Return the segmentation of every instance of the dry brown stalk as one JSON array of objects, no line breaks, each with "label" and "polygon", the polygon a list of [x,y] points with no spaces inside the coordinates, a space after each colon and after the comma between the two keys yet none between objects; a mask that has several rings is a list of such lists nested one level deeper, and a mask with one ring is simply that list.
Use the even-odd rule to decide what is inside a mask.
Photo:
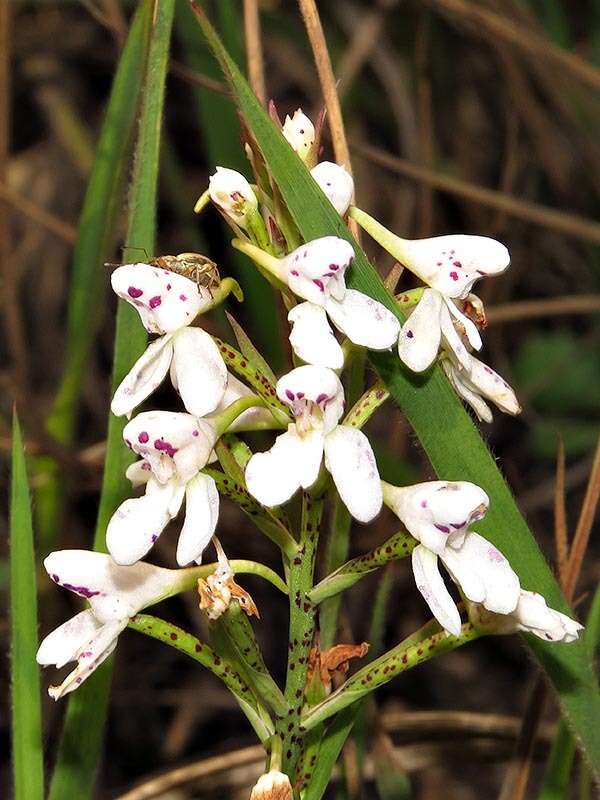
[{"label": "dry brown stalk", "polygon": [[488,324],[493,324],[560,315],[595,313],[600,312],[600,295],[569,295],[549,299],[520,301],[497,305],[486,308],[486,318]]},{"label": "dry brown stalk", "polygon": [[566,71],[583,83],[595,89],[600,89],[600,71],[582,58],[555,45],[544,36],[523,28],[512,20],[474,3],[468,3],[463,0],[429,0],[430,6],[438,11],[445,11],[473,24],[471,29],[482,35],[489,32],[513,45],[527,54],[532,55],[544,61],[552,63]]},{"label": "dry brown stalk", "polygon": [[447,176],[397,157],[378,148],[361,142],[351,141],[352,151],[361,157],[413,180],[427,183],[447,193],[458,195],[481,204],[501,210],[511,216],[520,218],[568,235],[598,244],[600,244],[600,223],[520,199],[515,197],[462,180]]},{"label": "dry brown stalk", "polygon": [[559,438],[557,453],[555,494],[554,503],[554,521],[556,560],[561,586],[565,583],[569,554],[568,531],[566,513],[565,465],[565,452],[563,440]]},{"label": "dry brown stalk", "polygon": [[0,183],[0,198],[4,201],[59,238],[70,244],[74,244],[77,236],[76,228],[45,209],[39,206],[24,196],[19,192],[9,187],[5,183]]},{"label": "dry brown stalk", "polygon": [[243,0],[243,6],[248,76],[250,85],[262,105],[266,106],[266,92],[261,34],[258,0]]}]

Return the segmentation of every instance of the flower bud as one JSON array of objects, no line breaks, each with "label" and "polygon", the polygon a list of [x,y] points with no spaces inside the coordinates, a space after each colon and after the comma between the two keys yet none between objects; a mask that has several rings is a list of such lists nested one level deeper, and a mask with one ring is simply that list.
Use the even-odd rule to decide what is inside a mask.
[{"label": "flower bud", "polygon": [[277,770],[273,769],[262,775],[258,780],[251,793],[250,800],[292,800],[293,796],[292,787],[288,776]]},{"label": "flower bud", "polygon": [[335,209],[341,216],[345,215],[350,205],[354,192],[354,182],[352,177],[345,168],[332,162],[325,161],[316,165],[311,171],[312,176]]},{"label": "flower bud", "polygon": [[229,217],[243,229],[246,225],[248,216],[258,210],[258,200],[251,186],[244,176],[238,172],[229,168],[217,167],[216,173],[209,177],[209,194],[212,201]]},{"label": "flower bud", "polygon": [[283,125],[282,132],[285,138],[302,161],[306,161],[313,146],[315,139],[315,129],[310,119],[303,113],[301,109],[297,109],[291,118],[287,115]]}]

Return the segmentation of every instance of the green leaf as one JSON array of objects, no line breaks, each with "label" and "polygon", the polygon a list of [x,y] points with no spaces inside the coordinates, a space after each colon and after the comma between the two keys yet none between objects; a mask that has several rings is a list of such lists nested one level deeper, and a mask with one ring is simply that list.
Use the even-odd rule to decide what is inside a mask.
[{"label": "green leaf", "polygon": [[[149,253],[154,252],[156,205],[160,148],[160,135],[170,36],[174,9],[174,0],[163,0],[157,7],[157,14],[150,35],[147,64],[144,74],[144,91],[129,202],[127,245],[144,248]],[[107,711],[113,661],[108,661],[88,679],[69,701],[57,762],[50,790],[50,800],[86,800],[92,792],[96,768],[100,754]],[[110,415],[108,425],[107,450],[94,545],[96,550],[105,551],[105,531],[110,517],[118,505],[129,494],[129,486],[123,474],[133,459],[122,441],[123,420]],[[147,338],[136,311],[126,303],[119,303],[117,315],[112,384],[113,391],[145,348]],[[154,7],[153,0],[144,0],[129,37],[147,37]]]},{"label": "green leaf", "polygon": [[[576,749],[576,743],[565,722],[561,719],[551,750],[538,800],[567,800],[568,796],[570,781]],[[585,644],[589,651],[590,661],[593,661],[600,644],[600,586],[596,591],[586,622],[586,627],[583,636]]]},{"label": "green leaf", "polygon": [[[89,355],[105,304],[98,299],[103,297],[107,274],[104,263],[110,256],[119,225],[119,215],[125,182],[128,172],[147,48],[147,36],[142,31],[144,20],[138,15],[116,71],[98,142],[94,164],[82,207],[70,276],[65,363],[62,377],[54,403],[46,423],[49,434],[64,445],[72,442],[79,398],[88,365]],[[36,462],[36,472],[45,478],[36,493],[36,518],[42,555],[53,549],[59,527],[59,515],[64,496],[62,475],[55,461],[49,458],[38,458]]]},{"label": "green leaf", "polygon": [[[239,121],[235,110],[228,98],[195,85],[192,89],[198,110],[203,143],[211,173],[216,166],[226,166],[242,173],[248,173],[248,164],[240,144]],[[237,253],[229,253],[228,263],[233,265],[233,273],[242,287],[245,297],[245,311],[260,348],[277,371],[283,364],[283,349],[278,335],[279,325],[274,293],[267,281],[255,269],[249,269],[246,260]],[[193,16],[187,0],[179,0],[176,17],[177,33],[182,42],[185,58],[190,67],[200,73],[219,78],[220,74],[210,54],[197,35]],[[237,43],[236,58],[240,61],[244,58],[239,35],[240,8],[233,6],[230,0],[218,0],[217,4],[224,32],[230,44]],[[216,219],[217,212],[213,209],[208,209],[203,213],[212,215],[211,220]],[[228,227],[219,220],[226,237],[229,233]]]},{"label": "green leaf", "polygon": [[44,792],[43,758],[39,669],[36,662],[38,639],[36,571],[31,510],[24,451],[20,426],[15,412],[13,419],[12,448],[12,476],[10,514],[10,584],[12,739],[13,785],[15,800],[42,800]]},{"label": "green leaf", "polygon": [[[471,480],[482,486],[492,499],[490,512],[477,528],[504,552],[519,574],[524,586],[544,594],[551,606],[572,614],[495,461],[481,437],[478,430],[451,388],[440,367],[418,377],[405,369],[395,354],[370,353],[369,357],[393,397],[406,415],[438,475],[449,480]],[[292,215],[306,241],[325,235],[336,235],[351,242],[356,253],[349,285],[381,302],[403,319],[399,309],[343,222],[326,199],[298,157],[290,148],[260,105],[201,10],[197,9],[198,18],[206,37],[231,85],[236,100],[259,145]],[[530,637],[526,639],[558,693],[563,712],[595,770],[600,770],[600,697],[583,642],[556,646]]]},{"label": "green leaf", "polygon": [[277,379],[268,363],[263,357],[254,345],[240,324],[235,319],[232,315],[226,312],[227,319],[232,329],[239,346],[241,352],[248,360],[255,367],[266,376],[273,385],[277,384]]}]

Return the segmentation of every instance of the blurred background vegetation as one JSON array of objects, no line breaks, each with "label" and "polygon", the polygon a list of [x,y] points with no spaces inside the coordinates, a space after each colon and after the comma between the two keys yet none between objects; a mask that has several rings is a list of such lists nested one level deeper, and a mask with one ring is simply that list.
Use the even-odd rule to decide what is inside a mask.
[{"label": "blurred background vegetation", "polygon": [[[517,420],[498,415],[485,433],[546,555],[554,559],[555,479],[558,445],[564,442],[568,530],[574,531],[591,469],[600,416],[599,324],[600,274],[598,191],[600,184],[600,4],[595,0],[378,0],[336,0],[319,4],[342,101],[360,206],[408,238],[461,231],[495,236],[510,248],[513,265],[506,275],[484,285],[489,315],[484,358],[514,385],[525,410]],[[0,258],[3,325],[0,435],[3,475],[7,474],[12,403],[16,400],[25,431],[40,557],[53,548],[91,546],[103,465],[115,307],[105,270],[89,314],[98,318],[98,333],[88,358],[72,436],[59,444],[46,427],[65,365],[67,299],[76,229],[114,71],[131,20],[132,4],[124,0],[19,2],[3,0],[0,13]],[[463,800],[499,797],[536,674],[518,637],[483,642],[419,668],[385,687],[344,754],[346,796]],[[127,633],[120,641],[98,797],[112,799],[149,775],[246,747],[254,740],[229,695],[206,674],[171,651]],[[250,265],[231,254],[227,233],[213,209],[196,219],[191,208],[217,163],[246,170],[237,117],[184,0],[178,0],[165,112],[156,254],[201,251],[218,262],[222,275],[233,274],[247,281]],[[301,106],[314,119],[323,102],[303,24],[295,1],[265,0],[260,4],[267,93],[283,116]],[[430,478],[433,474],[399,411],[389,408],[370,425],[383,478],[399,482]],[[162,797],[245,798],[261,758],[251,751]],[[383,640],[390,646],[427,620],[426,609],[414,589],[408,565],[400,562],[385,575],[393,581]],[[285,348],[272,327],[277,318],[262,284],[251,284],[247,303],[232,310],[281,371],[286,362]],[[287,626],[287,603],[247,578],[264,618],[257,631],[275,675],[283,673],[285,654],[271,634]],[[230,504],[223,503],[220,537],[230,555],[274,562],[274,553]],[[377,578],[357,584],[345,601],[341,625],[345,641],[368,639],[368,613]],[[242,0],[216,0],[208,5],[231,53],[245,64]],[[548,701],[534,748],[530,796],[537,798],[557,711]],[[75,604],[40,578],[40,617],[44,633],[64,619]],[[600,574],[599,546],[592,541],[575,601],[583,617]],[[385,515],[372,526],[353,530],[352,555],[365,551],[390,534],[390,519]],[[190,630],[202,630],[195,600],[189,597],[171,603],[168,615]],[[48,762],[54,757],[64,705],[44,702]],[[9,794],[8,704],[3,695],[0,723],[2,797]],[[367,730],[369,756],[362,789],[355,768]],[[57,463],[63,487],[58,518],[54,482],[47,456]],[[392,267],[391,258],[365,243],[382,275]],[[112,245],[112,259],[118,262],[125,229],[125,190],[121,225]],[[172,564],[173,537],[164,536],[156,557]],[[7,552],[2,538],[0,591],[7,591]],[[8,643],[7,617],[0,620],[3,645]],[[216,318],[211,333],[226,335],[225,326]],[[8,686],[7,661],[1,661],[2,682]]]}]

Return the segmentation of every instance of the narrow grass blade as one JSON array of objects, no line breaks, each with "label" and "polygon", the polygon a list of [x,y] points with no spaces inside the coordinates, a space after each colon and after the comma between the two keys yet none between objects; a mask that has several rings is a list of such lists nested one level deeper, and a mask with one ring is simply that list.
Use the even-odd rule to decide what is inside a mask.
[{"label": "narrow grass blade", "polygon": [[[572,614],[505,481],[478,430],[449,385],[439,367],[425,375],[415,376],[403,367],[395,354],[371,353],[370,359],[393,397],[405,413],[438,475],[448,480],[471,480],[482,486],[492,499],[490,512],[477,528],[504,552],[520,576],[524,587],[544,594],[551,606]],[[354,287],[381,302],[403,319],[402,313],[342,221],[317,186],[300,160],[287,144],[253,95],[247,83],[229,56],[203,12],[195,5],[197,16],[206,37],[231,85],[235,98],[267,161],[295,222],[306,240],[326,235],[336,235],[352,242],[356,255],[349,282]],[[600,727],[596,724],[600,714],[600,697],[583,642],[556,646],[528,636],[527,640],[558,694],[564,715],[588,758],[596,770],[600,770]]]},{"label": "narrow grass blade", "polygon": [[[154,251],[161,126],[167,65],[175,0],[163,0],[156,7],[156,18],[151,30],[147,64],[144,76],[144,92],[135,157],[135,165],[130,193],[127,244],[132,247],[141,247],[150,253]],[[109,660],[74,694],[69,702],[59,753],[50,791],[50,800],[84,800],[91,795],[102,743],[104,724],[106,717],[112,665]],[[132,459],[122,440],[123,421],[111,415],[108,424],[107,451],[94,545],[96,550],[105,550],[105,532],[108,521],[118,504],[127,496],[129,488],[123,473]],[[118,305],[112,383],[114,390],[131,366],[143,351],[147,337],[135,310],[123,302]],[[155,3],[145,0],[142,7],[146,21],[151,21]]]},{"label": "narrow grass blade", "polygon": [[22,438],[16,412],[13,419],[12,448],[12,477],[10,511],[10,550],[11,670],[13,787],[15,800],[42,800],[44,793],[43,759],[39,669],[35,659],[38,643],[36,569],[34,554],[33,531],[30,500]]},{"label": "narrow grass blade", "polygon": [[[218,165],[226,166],[248,175],[248,163],[244,156],[239,137],[239,122],[235,109],[227,98],[200,87],[193,87],[207,159],[211,170]],[[247,261],[236,253],[229,253],[228,264],[233,264],[233,275],[241,284],[245,297],[244,309],[258,345],[276,371],[283,367],[283,349],[277,333],[279,325],[273,291],[267,281],[254,269],[248,269]],[[186,0],[178,0],[176,22],[177,32],[182,42],[186,60],[192,69],[210,76],[220,77],[220,72],[204,43],[198,37],[193,15]],[[234,55],[240,63],[243,59],[243,51],[234,29],[231,2],[220,0],[218,4],[222,28],[230,45],[237,42]],[[233,13],[239,24],[239,9],[235,8]],[[208,209],[205,214],[217,214],[214,210]],[[230,232],[224,225],[225,237]],[[200,187],[199,194],[206,187]]]},{"label": "narrow grass blade", "polygon": [[[70,276],[70,291],[68,303],[65,366],[56,398],[46,424],[48,432],[59,442],[66,444],[72,442],[78,404],[89,355],[105,304],[97,300],[102,297],[107,275],[103,265],[109,258],[118,228],[118,216],[122,202],[124,186],[129,167],[147,49],[148,17],[140,11],[133,20],[131,31],[117,68],[98,143],[94,165],[83,203]],[[52,459],[36,459],[37,474],[43,474],[45,479],[37,493],[36,514],[42,556],[53,548],[63,496],[63,485],[59,469]]]}]

